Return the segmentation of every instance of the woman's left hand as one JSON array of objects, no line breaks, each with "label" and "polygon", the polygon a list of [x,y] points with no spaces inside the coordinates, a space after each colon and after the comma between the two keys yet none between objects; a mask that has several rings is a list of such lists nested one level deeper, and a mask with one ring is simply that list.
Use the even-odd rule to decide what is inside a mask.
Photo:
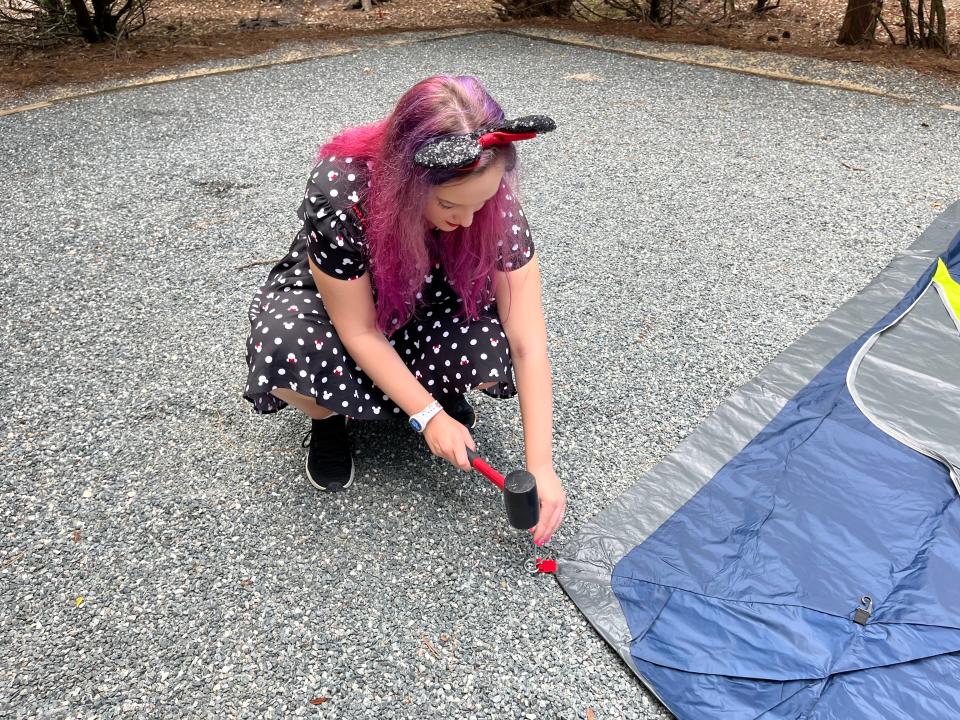
[{"label": "woman's left hand", "polygon": [[538,524],[529,531],[533,534],[534,545],[540,546],[551,540],[553,534],[562,522],[566,504],[566,494],[556,473],[552,467],[538,469],[529,469],[536,479],[537,488],[540,504],[540,518]]}]

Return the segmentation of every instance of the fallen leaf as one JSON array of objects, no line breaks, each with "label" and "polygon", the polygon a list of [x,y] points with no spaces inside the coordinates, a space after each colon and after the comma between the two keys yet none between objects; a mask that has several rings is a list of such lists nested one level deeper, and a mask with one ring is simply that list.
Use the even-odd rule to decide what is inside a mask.
[{"label": "fallen leaf", "polygon": [[438,659],[440,658],[440,653],[425,635],[421,639],[424,645],[434,657]]},{"label": "fallen leaf", "polygon": [[565,79],[575,80],[585,82],[597,82],[602,81],[603,78],[594,74],[590,73],[581,73],[579,74],[573,74],[565,76]]},{"label": "fallen leaf", "polygon": [[254,580],[250,579],[244,579],[239,582],[241,587],[248,587],[254,584]]},{"label": "fallen leaf", "polygon": [[79,543],[81,540],[81,533],[79,529],[73,531],[71,538],[75,543]]},{"label": "fallen leaf", "polygon": [[865,171],[865,168],[863,168],[851,165],[843,161],[841,161],[841,165],[853,171]]},{"label": "fallen leaf", "polygon": [[327,702],[329,698],[322,696],[312,698],[309,702],[313,705],[321,705]]},{"label": "fallen leaf", "polygon": [[586,720],[595,720],[595,715],[593,710],[592,707],[588,707],[586,711]]},{"label": "fallen leaf", "polygon": [[78,596],[75,601],[75,605],[76,607],[80,607],[83,603],[84,602],[84,598],[82,596]]},{"label": "fallen leaf", "polygon": [[0,569],[5,568],[18,560],[25,555],[25,551],[19,551],[15,553],[2,564],[0,564]]}]

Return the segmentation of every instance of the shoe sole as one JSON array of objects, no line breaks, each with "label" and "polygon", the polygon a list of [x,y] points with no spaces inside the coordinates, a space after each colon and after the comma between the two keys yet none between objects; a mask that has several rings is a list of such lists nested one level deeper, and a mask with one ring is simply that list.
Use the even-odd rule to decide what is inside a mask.
[{"label": "shoe sole", "polygon": [[[310,473],[308,464],[309,454],[308,455],[305,462],[305,470],[308,481],[310,482],[312,486],[321,491],[330,492],[329,488],[323,486],[316,482],[312,477]],[[344,490],[348,489],[354,480],[355,465],[351,456],[351,466],[349,478],[346,483],[342,485],[341,489]]]}]

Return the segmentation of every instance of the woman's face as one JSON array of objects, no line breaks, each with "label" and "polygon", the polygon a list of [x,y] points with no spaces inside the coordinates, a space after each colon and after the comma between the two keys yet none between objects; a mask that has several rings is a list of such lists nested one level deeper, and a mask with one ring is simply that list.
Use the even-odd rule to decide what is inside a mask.
[{"label": "woman's face", "polygon": [[481,172],[468,175],[465,179],[459,179],[431,188],[424,215],[431,228],[435,227],[444,232],[450,232],[461,226],[468,227],[472,224],[474,215],[490,199],[496,194],[500,186],[504,172],[504,162],[498,158]]}]

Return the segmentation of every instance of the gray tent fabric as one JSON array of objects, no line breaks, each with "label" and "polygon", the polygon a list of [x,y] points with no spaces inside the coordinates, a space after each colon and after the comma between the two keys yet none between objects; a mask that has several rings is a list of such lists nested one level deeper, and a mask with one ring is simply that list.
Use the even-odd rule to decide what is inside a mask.
[{"label": "gray tent fabric", "polygon": [[885,432],[913,449],[939,461],[948,467],[955,486],[960,493],[960,423],[960,363],[960,327],[945,293],[934,278],[911,308],[894,322],[871,337],[864,345],[850,366],[847,382],[852,397],[867,418]]},{"label": "gray tent fabric", "polygon": [[[832,358],[883,317],[945,249],[960,230],[960,201],[941,214],[911,247],[897,256],[866,288],[780,354],[753,380],[748,382],[669,455],[583,527],[557,565],[557,580],[592,624],[647,686],[631,657],[631,633],[610,582],[614,566],[685,504],[783,408]],[[874,404],[873,369],[901,337],[917,324],[938,320],[935,307],[923,305],[914,318],[875,346],[879,353],[862,367],[870,371],[858,379],[855,387]],[[958,341],[947,333],[948,327],[940,322],[934,343]],[[937,436],[917,435],[917,441],[937,446]],[[924,295],[944,313],[944,306],[933,292]],[[951,378],[953,368],[939,368]],[[912,425],[901,430],[917,433]],[[885,417],[885,411],[878,407],[878,417]]]}]

